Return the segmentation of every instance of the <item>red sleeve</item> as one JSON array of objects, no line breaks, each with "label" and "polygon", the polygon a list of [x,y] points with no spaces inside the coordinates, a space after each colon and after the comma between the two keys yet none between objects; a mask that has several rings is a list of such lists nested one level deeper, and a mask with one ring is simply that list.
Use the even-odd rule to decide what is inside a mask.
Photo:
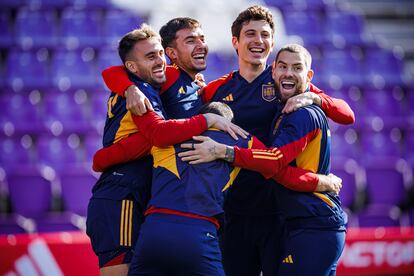
[{"label": "red sleeve", "polygon": [[166,76],[166,80],[162,85],[160,89],[160,94],[161,94],[167,90],[178,80],[180,76],[180,72],[179,68],[175,65],[168,65],[166,68],[166,73],[165,71]]},{"label": "red sleeve", "polygon": [[310,83],[310,91],[315,93],[319,95],[322,101],[321,106],[322,110],[326,113],[327,116],[335,122],[341,124],[353,124],[355,121],[355,117],[354,113],[348,104],[344,100],[340,99],[333,98],[324,93],[324,92],[314,85]]},{"label": "red sleeve", "polygon": [[261,173],[265,178],[271,178],[284,167],[285,167],[301,153],[308,143],[310,141],[316,136],[319,129],[315,129],[304,136],[294,141],[279,148],[275,147],[267,148],[259,141],[256,137],[254,143],[257,148],[252,148],[250,149],[234,147],[235,153],[234,165]]},{"label": "red sleeve", "polygon": [[148,112],[142,116],[137,116],[133,115],[133,119],[139,130],[150,142],[154,146],[161,147],[165,147],[180,143],[204,132],[208,128],[206,120],[203,115],[197,115],[188,119],[168,120],[163,119],[156,112]]},{"label": "red sleeve", "polygon": [[138,132],[131,135],[108,147],[98,150],[95,154],[93,158],[93,170],[97,172],[102,172],[114,165],[124,163],[141,158],[149,153],[151,148],[151,144],[149,142],[142,134]]},{"label": "red sleeve", "polygon": [[[268,149],[260,140],[255,137],[253,137],[252,149],[244,149],[235,147],[235,160],[233,164],[240,167],[260,172],[263,175],[267,178],[271,178],[275,180],[280,184],[291,190],[302,192],[312,192],[316,189],[319,179],[316,174],[304,169],[290,166],[286,166],[297,154],[296,152],[300,152],[300,148],[307,143],[303,141],[298,141],[296,146],[298,150],[295,152],[291,151],[288,157],[284,159],[283,158],[277,158],[281,155],[275,154],[274,148]],[[258,162],[254,157],[254,152],[259,155]],[[275,167],[273,163],[277,162],[281,165]],[[289,150],[283,149],[285,151],[289,152]]]},{"label": "red sleeve", "polygon": [[129,79],[125,68],[122,64],[118,66],[114,66],[107,68],[102,72],[102,76],[104,81],[106,85],[110,90],[123,97],[125,92],[129,86],[134,85],[134,83],[130,80]]},{"label": "red sleeve", "polygon": [[278,171],[272,178],[273,179],[280,184],[289,189],[300,192],[313,192],[316,190],[319,179],[318,175],[312,172],[298,167],[286,166]]},{"label": "red sleeve", "polygon": [[202,99],[204,103],[209,103],[215,94],[218,88],[222,85],[229,81],[233,77],[233,73],[231,73],[223,76],[216,80],[212,81],[205,86],[202,90]]}]

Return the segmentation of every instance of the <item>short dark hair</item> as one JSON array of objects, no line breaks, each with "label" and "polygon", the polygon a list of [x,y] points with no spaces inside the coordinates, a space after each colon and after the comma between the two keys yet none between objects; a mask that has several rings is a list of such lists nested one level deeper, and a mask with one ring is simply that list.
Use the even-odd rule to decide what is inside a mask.
[{"label": "short dark hair", "polygon": [[145,23],[141,25],[139,29],[134,29],[133,31],[129,32],[123,36],[119,43],[118,48],[118,53],[123,63],[125,63],[129,54],[137,42],[148,39],[154,37],[160,40],[161,40],[159,34],[154,31],[150,26]]},{"label": "short dark hair", "polygon": [[200,108],[199,113],[200,114],[212,113],[215,114],[222,116],[230,121],[232,121],[234,117],[233,113],[231,109],[227,104],[220,102],[211,102],[206,104],[205,104]]},{"label": "short dark hair", "polygon": [[176,33],[181,30],[184,29],[191,29],[196,28],[201,26],[200,22],[195,19],[188,17],[178,17],[171,20],[161,27],[160,31],[159,32],[162,39],[162,46],[165,48],[174,46],[174,42],[176,38]]},{"label": "short dark hair", "polygon": [[272,34],[274,34],[274,24],[273,17],[269,9],[265,7],[258,5],[254,5],[241,12],[233,23],[231,28],[232,34],[233,37],[237,37],[239,40],[240,36],[240,33],[243,25],[247,24],[251,21],[259,21],[263,20],[267,22],[272,30]]},{"label": "short dark hair", "polygon": [[284,46],[278,51],[278,52],[275,58],[276,63],[277,62],[279,57],[282,52],[286,51],[291,53],[295,53],[303,55],[305,61],[305,65],[308,70],[311,69],[312,58],[311,55],[308,50],[304,47],[298,44],[288,44]]}]

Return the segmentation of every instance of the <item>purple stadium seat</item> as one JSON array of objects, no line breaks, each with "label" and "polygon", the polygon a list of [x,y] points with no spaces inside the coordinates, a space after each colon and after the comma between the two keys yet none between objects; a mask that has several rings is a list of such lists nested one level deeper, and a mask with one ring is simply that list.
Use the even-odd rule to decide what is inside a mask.
[{"label": "purple stadium seat", "polygon": [[43,48],[36,51],[24,51],[14,50],[10,51],[7,57],[7,70],[6,79],[7,85],[15,91],[19,91],[22,89],[43,89],[50,86],[49,58],[49,54],[47,50]]},{"label": "purple stadium seat", "polygon": [[407,99],[406,101],[407,103],[405,115],[407,120],[406,121],[410,129],[414,129],[414,87],[407,92]]},{"label": "purple stadium seat", "polygon": [[398,137],[394,138],[393,135],[393,131],[372,132],[368,130],[361,133],[360,138],[361,149],[363,149],[363,153],[362,160],[368,160],[366,161],[374,160],[380,157],[392,157],[397,158],[401,156],[402,148],[402,141]]},{"label": "purple stadium seat", "polygon": [[106,118],[107,110],[107,102],[109,98],[110,93],[106,91],[108,90],[97,89],[99,90],[93,91],[91,98],[91,121],[90,119],[91,126],[95,131],[96,133],[101,134],[103,130]]},{"label": "purple stadium seat", "polygon": [[238,68],[238,63],[237,58],[233,53],[229,54],[222,53],[216,52],[212,52],[214,53],[209,53],[208,58],[208,63],[207,70],[203,73],[205,76],[206,81],[211,80],[213,80],[220,77],[225,74],[227,74]]},{"label": "purple stadium seat", "polygon": [[43,9],[56,8],[61,8],[66,6],[71,3],[70,2],[69,0],[22,0],[25,5],[33,9],[37,9],[41,8]]},{"label": "purple stadium seat", "polygon": [[[104,22],[104,29],[105,39],[106,43],[110,46],[117,46],[120,39],[124,34],[137,28],[143,23],[143,19],[136,15],[134,15],[128,12],[116,10],[109,10],[106,15]],[[119,63],[119,57],[118,60]]]},{"label": "purple stadium seat", "polygon": [[0,2],[0,6],[1,8],[5,8],[20,7],[22,5],[23,1],[24,0],[3,0],[1,1]]},{"label": "purple stadium seat", "polygon": [[322,62],[323,60],[324,75],[331,88],[338,89],[345,87],[347,88],[351,86],[359,86],[363,84],[363,80],[361,76],[362,70],[361,61],[358,56],[351,51],[351,49],[340,50],[332,49],[325,49],[325,53]]},{"label": "purple stadium seat", "polygon": [[40,136],[37,142],[38,162],[41,164],[48,165],[52,167],[57,171],[61,170],[65,170],[67,166],[83,161],[83,154],[80,148],[80,140],[77,135],[73,134],[72,136],[63,136],[59,137],[47,136]]},{"label": "purple stadium seat", "polygon": [[51,181],[45,178],[38,169],[39,168],[30,166],[22,170],[11,172],[8,176],[8,187],[11,201],[12,209],[15,213],[28,217],[38,217],[50,210],[52,198],[52,185]]},{"label": "purple stadium seat", "polygon": [[403,73],[403,64],[401,59],[396,57],[393,53],[387,50],[378,48],[370,48],[366,50],[364,66],[364,74],[367,78],[368,82],[374,87],[378,89],[381,89],[385,87],[392,87],[395,85],[400,85],[404,84],[404,83],[401,77]]},{"label": "purple stadium seat", "polygon": [[61,40],[63,44],[68,49],[76,49],[80,47],[98,47],[102,45],[103,39],[101,27],[102,15],[99,11],[90,11],[67,9],[63,11],[61,25]]},{"label": "purple stadium seat", "polygon": [[88,117],[89,119],[87,96],[86,92],[83,90],[79,90],[74,93],[60,93],[58,92],[54,95],[49,95],[44,101],[44,108],[45,114],[43,120],[47,128],[53,131],[53,127],[56,122],[60,122],[63,128],[63,131],[67,133],[76,132],[84,132],[89,130]]},{"label": "purple stadium seat", "polygon": [[83,224],[78,222],[78,221],[83,219],[75,214],[66,212],[62,213],[58,212],[52,212],[45,215],[41,217],[36,219],[36,228],[37,232],[50,232],[73,231],[79,231],[80,229],[84,230],[84,226],[79,225],[77,224]]},{"label": "purple stadium seat", "polygon": [[339,132],[332,132],[331,135],[331,155],[334,156],[353,158],[355,158],[359,156],[359,147],[358,142],[357,144],[358,139],[354,130],[351,129],[343,133]]},{"label": "purple stadium seat", "polygon": [[51,69],[53,82],[55,86],[59,88],[60,91],[66,91],[70,89],[74,89],[81,88],[85,89],[94,88],[96,85],[96,80],[101,73],[97,74],[94,62],[95,52],[92,48],[87,48],[77,51],[57,51],[54,56]]},{"label": "purple stadium seat", "polygon": [[357,197],[357,189],[356,178],[355,174],[348,172],[343,168],[332,168],[331,173],[332,173],[336,175],[342,179],[342,185],[343,185],[339,195],[341,200],[342,206],[343,207],[348,209],[352,209],[353,205],[356,201]]},{"label": "purple stadium seat", "polygon": [[378,158],[364,164],[366,175],[366,188],[369,205],[381,205],[400,206],[403,202],[405,198],[408,186],[405,182],[403,169],[401,161],[391,158]]},{"label": "purple stadium seat", "polygon": [[22,94],[17,94],[9,91],[5,91],[7,92],[0,98],[0,104],[4,107],[2,111],[3,115],[0,119],[0,126],[5,134],[9,136],[15,133],[21,134],[26,133],[36,133],[42,131],[39,107],[28,95]]},{"label": "purple stadium seat", "polygon": [[284,19],[286,31],[288,35],[296,35],[300,36],[303,40],[305,44],[321,45],[325,43],[326,40],[324,26],[325,26],[324,19],[318,13],[312,12],[290,12],[284,14]]},{"label": "purple stadium seat", "polygon": [[363,16],[356,14],[341,12],[328,12],[326,19],[327,32],[330,39],[334,45],[343,45],[362,44],[363,40],[362,35],[364,31],[364,27]]},{"label": "purple stadium seat", "polygon": [[400,227],[400,210],[397,206],[381,205],[376,205],[374,206],[370,206],[361,212],[357,214],[358,226],[361,227]]},{"label": "purple stadium seat", "polygon": [[86,162],[91,163],[92,163],[92,160],[95,153],[98,149],[102,148],[102,136],[95,134],[91,134],[87,136],[86,136],[84,144],[85,149],[86,153]]},{"label": "purple stadium seat", "polygon": [[403,107],[403,98],[399,94],[398,89],[393,89],[396,91],[388,90],[366,90],[363,95],[365,109],[364,107],[363,112],[365,123],[369,128],[371,126],[372,122],[376,117],[380,117],[383,121],[385,130],[391,127],[400,127],[404,126]]},{"label": "purple stadium seat", "polygon": [[15,26],[17,43],[24,49],[29,49],[33,47],[54,47],[57,43],[57,21],[56,12],[52,10],[51,11],[43,10],[33,10],[24,8],[19,10],[18,14],[17,14]]},{"label": "purple stadium seat", "polygon": [[[106,87],[102,78],[100,77],[103,70],[111,66],[117,65],[121,65],[122,63],[121,59],[119,57],[116,47],[103,47],[105,48],[101,48],[98,54],[97,60],[98,76],[99,74],[98,84],[100,85],[99,89],[109,91]],[[102,91],[99,92],[102,93]]]},{"label": "purple stadium seat", "polygon": [[20,136],[16,137],[0,137],[0,166],[4,168],[8,173],[15,171],[20,165],[25,164],[33,164],[35,160],[35,152],[33,147],[30,143],[31,138],[28,136],[21,137]]},{"label": "purple stadium seat", "polygon": [[413,153],[414,145],[414,130],[409,130],[411,131],[407,131],[405,137],[404,149],[403,151],[405,159],[407,160],[413,169],[414,169],[414,151]]},{"label": "purple stadium seat", "polygon": [[92,195],[91,191],[94,184],[96,183],[97,179],[92,173],[83,168],[75,167],[70,170],[66,170],[62,172],[59,176],[61,181],[62,189],[62,196],[65,210],[71,212],[75,213],[82,216],[86,216],[87,211],[87,207],[89,200]]},{"label": "purple stadium seat", "polygon": [[14,41],[14,35],[12,26],[12,22],[10,14],[11,13],[6,10],[1,10],[0,13],[0,31],[1,35],[0,40],[0,48],[7,48],[13,45]]},{"label": "purple stadium seat", "polygon": [[265,0],[266,5],[274,6],[278,8],[283,10],[294,11],[323,11],[325,7],[326,6],[325,1],[321,0]]},{"label": "purple stadium seat", "polygon": [[17,215],[13,214],[9,215],[10,214],[0,214],[0,235],[13,234],[26,233],[26,231],[19,222],[19,219]]},{"label": "purple stadium seat", "polygon": [[100,8],[108,8],[112,6],[111,0],[74,0],[70,2],[72,3],[72,5],[77,9],[81,9]]},{"label": "purple stadium seat", "polygon": [[409,226],[414,227],[414,210],[413,208],[409,210],[404,214],[404,218],[406,225],[403,226]]}]

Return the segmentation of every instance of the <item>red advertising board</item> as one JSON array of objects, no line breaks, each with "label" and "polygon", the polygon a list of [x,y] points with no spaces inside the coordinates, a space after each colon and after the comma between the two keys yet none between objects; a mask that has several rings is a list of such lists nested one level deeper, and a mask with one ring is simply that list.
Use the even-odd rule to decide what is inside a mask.
[{"label": "red advertising board", "polygon": [[[96,257],[93,252],[86,234],[79,232],[61,232],[63,233],[0,236],[0,275],[93,275],[98,275],[99,271]],[[347,235],[346,246],[338,267],[338,275],[414,275],[414,228],[380,228],[349,229]]]}]

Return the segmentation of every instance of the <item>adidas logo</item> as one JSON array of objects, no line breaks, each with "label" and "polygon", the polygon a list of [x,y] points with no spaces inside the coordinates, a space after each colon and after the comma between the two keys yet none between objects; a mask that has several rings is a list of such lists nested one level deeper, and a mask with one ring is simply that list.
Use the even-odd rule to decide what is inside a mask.
[{"label": "adidas logo", "polygon": [[288,263],[293,264],[293,260],[292,255],[287,255],[289,256],[285,258],[282,262],[283,263]]},{"label": "adidas logo", "polygon": [[186,94],[186,92],[183,87],[184,86],[181,86],[178,91],[180,95],[181,94]]},{"label": "adidas logo", "polygon": [[222,100],[228,102],[230,102],[234,100],[233,97],[232,93],[230,93],[230,94],[223,98]]},{"label": "adidas logo", "polygon": [[40,240],[36,240],[29,244],[28,249],[28,254],[22,256],[15,261],[15,271],[10,271],[4,275],[50,275],[63,276],[63,273],[58,265],[56,261],[45,242],[39,239]]}]

